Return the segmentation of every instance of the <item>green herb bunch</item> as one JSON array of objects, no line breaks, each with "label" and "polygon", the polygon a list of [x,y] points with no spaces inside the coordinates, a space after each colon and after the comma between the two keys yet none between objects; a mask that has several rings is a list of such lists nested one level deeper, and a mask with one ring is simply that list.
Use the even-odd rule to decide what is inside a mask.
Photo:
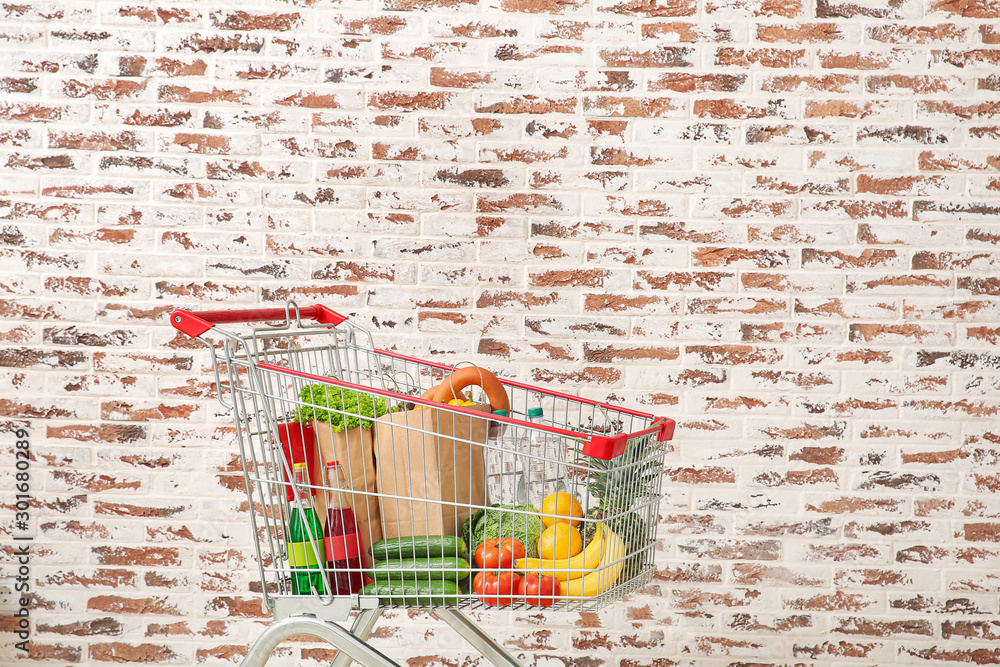
[{"label": "green herb bunch", "polygon": [[373,424],[372,420],[389,412],[388,406],[383,398],[341,387],[325,384],[311,384],[303,387],[298,396],[303,404],[296,411],[296,421],[301,422],[315,421],[328,423],[334,432],[339,432],[359,426],[369,430]]}]

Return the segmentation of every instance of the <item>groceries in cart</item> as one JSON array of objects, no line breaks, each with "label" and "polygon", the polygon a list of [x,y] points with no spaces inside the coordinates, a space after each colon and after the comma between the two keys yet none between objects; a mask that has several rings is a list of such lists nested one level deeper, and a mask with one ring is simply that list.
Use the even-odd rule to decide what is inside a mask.
[{"label": "groceries in cart", "polygon": [[[370,333],[322,305],[300,308],[291,303],[281,310],[172,312],[173,326],[207,344],[217,370],[220,401],[233,412],[255,530],[265,603],[317,597],[325,607],[329,597],[355,606],[449,607],[520,606],[591,612],[636,590],[652,577],[663,463],[673,428],[672,420],[503,378],[484,368],[425,361],[376,347]],[[240,334],[223,331],[217,324],[278,321]],[[221,348],[207,340],[209,333],[227,337]]]},{"label": "groceries in cart", "polygon": [[[547,608],[559,600],[599,597],[645,565],[646,522],[637,513],[624,511],[645,496],[655,496],[656,464],[636,465],[635,446],[608,462],[585,455],[577,444],[549,434],[541,405],[515,411],[529,418],[524,421],[509,417],[512,406],[503,383],[488,370],[473,366],[453,371],[415,400],[396,400],[321,382],[302,386],[296,419],[313,423],[320,465],[337,456],[349,460],[355,472],[349,475],[338,465],[338,479],[323,478],[327,492],[317,498],[317,514],[327,519],[324,528],[329,590],[335,595],[361,594],[377,597],[382,605],[424,606],[471,597],[490,607],[517,603]],[[354,529],[359,550],[340,548],[340,557],[331,554],[330,527],[336,535]],[[369,508],[360,520],[350,507],[358,502]],[[490,430],[497,417],[507,417],[504,428]],[[331,507],[330,488],[336,488],[337,503]],[[354,524],[344,529],[345,508]],[[484,396],[466,393],[477,386]]]}]

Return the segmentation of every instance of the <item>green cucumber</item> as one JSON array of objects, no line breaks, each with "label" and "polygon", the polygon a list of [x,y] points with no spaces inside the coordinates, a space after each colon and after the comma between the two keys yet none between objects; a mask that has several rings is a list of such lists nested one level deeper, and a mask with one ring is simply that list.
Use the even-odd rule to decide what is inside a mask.
[{"label": "green cucumber", "polygon": [[445,606],[458,604],[461,593],[458,586],[454,581],[440,580],[415,582],[388,584],[373,582],[366,585],[361,589],[360,594],[378,596],[380,604],[386,606],[396,605]]},{"label": "green cucumber", "polygon": [[370,546],[369,552],[372,557],[377,560],[445,557],[459,557],[468,550],[463,539],[455,536],[435,535],[425,535],[385,539]]},{"label": "green cucumber", "polygon": [[380,561],[366,571],[367,577],[379,583],[397,583],[436,580],[450,580],[457,581],[466,577],[470,571],[470,564],[462,558],[448,557],[436,557],[434,558],[390,559]]}]

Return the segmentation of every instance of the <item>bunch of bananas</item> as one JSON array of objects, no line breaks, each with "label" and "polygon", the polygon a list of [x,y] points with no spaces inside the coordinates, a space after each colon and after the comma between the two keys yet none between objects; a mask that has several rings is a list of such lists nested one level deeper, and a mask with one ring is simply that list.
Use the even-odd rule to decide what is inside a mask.
[{"label": "bunch of bananas", "polygon": [[593,538],[581,552],[570,558],[554,560],[531,558],[517,559],[514,569],[539,573],[554,577],[561,582],[562,595],[569,598],[580,597],[593,597],[602,594],[614,585],[621,571],[626,554],[625,545],[622,538],[602,524],[598,524]]}]

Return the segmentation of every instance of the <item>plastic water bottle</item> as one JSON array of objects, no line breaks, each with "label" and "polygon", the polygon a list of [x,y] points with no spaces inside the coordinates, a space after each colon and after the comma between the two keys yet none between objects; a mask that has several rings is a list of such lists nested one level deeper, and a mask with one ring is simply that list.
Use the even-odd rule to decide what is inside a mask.
[{"label": "plastic water bottle", "polygon": [[[540,493],[529,493],[529,489],[541,489],[544,483],[545,473],[543,456],[544,452],[544,433],[534,429],[527,429],[526,437],[522,439],[519,450],[522,455],[522,461],[521,472],[518,478],[516,496],[518,506],[530,504],[532,494],[540,497]],[[544,413],[542,407],[536,407],[528,409],[528,422],[533,425],[542,423],[544,419]]]}]

